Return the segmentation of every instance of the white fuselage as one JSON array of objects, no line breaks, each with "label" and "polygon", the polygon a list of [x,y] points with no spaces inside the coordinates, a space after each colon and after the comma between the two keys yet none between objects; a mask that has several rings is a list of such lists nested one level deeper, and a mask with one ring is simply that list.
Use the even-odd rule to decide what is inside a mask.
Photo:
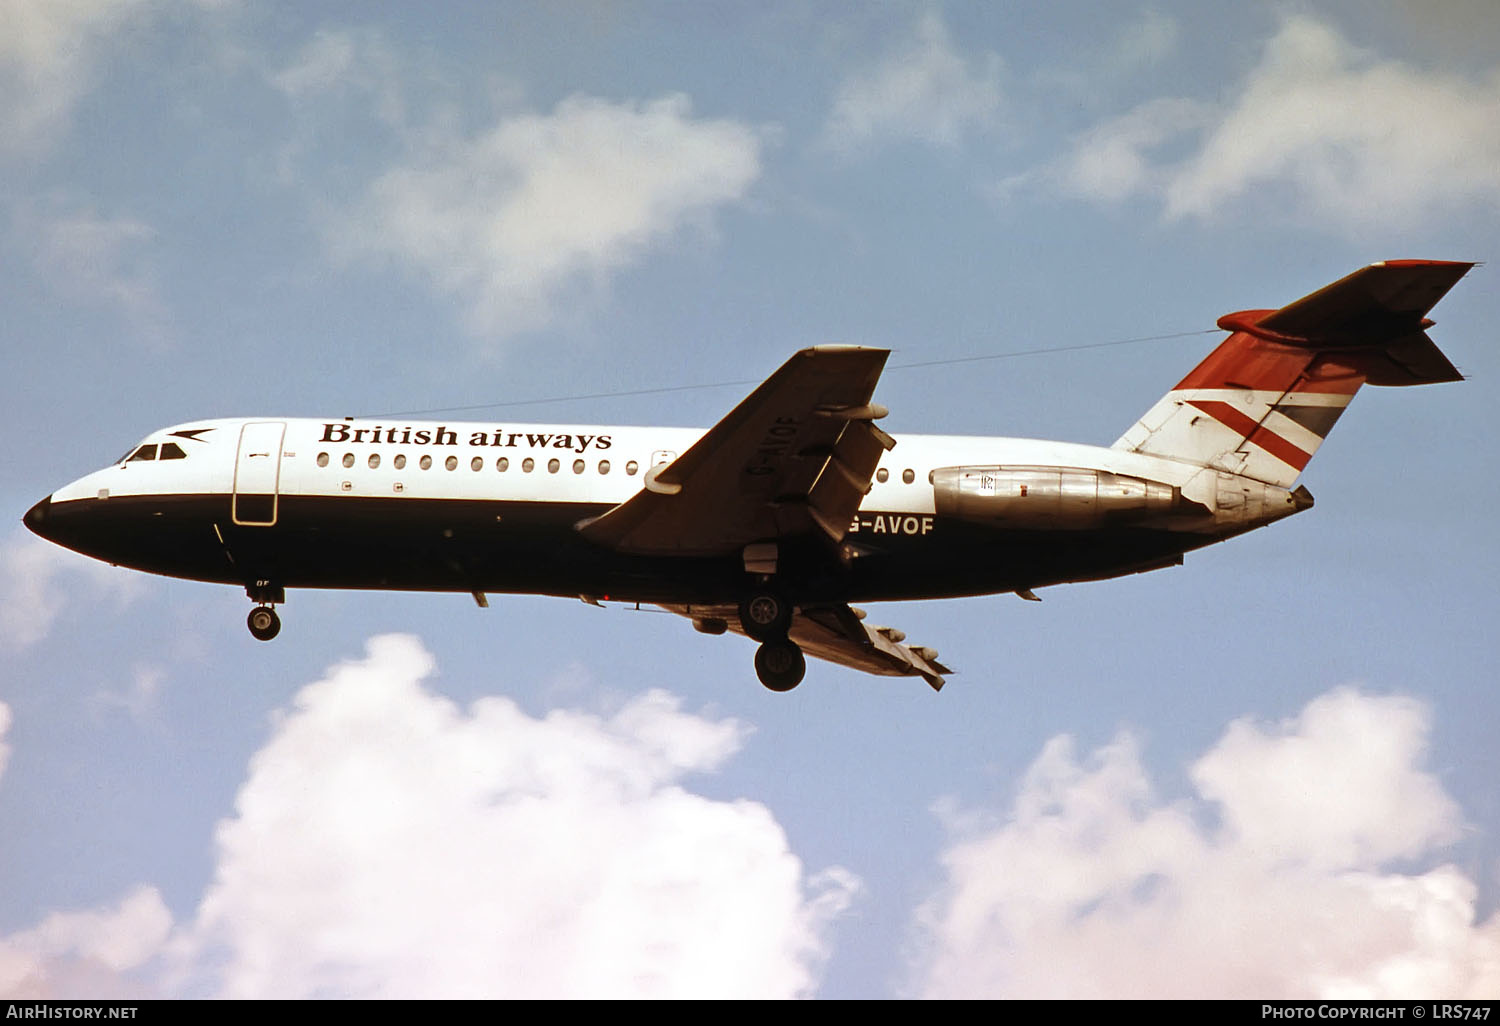
[{"label": "white fuselage", "polygon": [[[53,492],[53,504],[107,497],[162,495],[232,495],[252,458],[240,453],[241,434],[248,424],[285,424],[275,481],[278,496],[378,496],[413,500],[452,499],[550,503],[620,504],[641,489],[644,470],[670,461],[693,445],[705,432],[701,428],[367,421],[255,418],[199,421],[155,431],[139,445],[174,443],[187,453],[182,459],[120,462],[89,474]],[[936,512],[929,476],[937,468],[976,465],[1036,466],[1082,468],[1151,479],[1180,488],[1198,502],[1211,498],[1210,472],[1200,465],[1098,446],[1023,438],[903,434],[895,436],[898,444],[883,456],[863,508],[928,515]],[[174,431],[206,429],[193,440],[174,438]]]}]

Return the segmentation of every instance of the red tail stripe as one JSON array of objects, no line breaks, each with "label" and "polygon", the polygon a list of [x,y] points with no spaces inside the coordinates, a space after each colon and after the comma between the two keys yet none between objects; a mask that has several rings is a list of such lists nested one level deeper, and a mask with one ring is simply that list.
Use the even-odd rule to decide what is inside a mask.
[{"label": "red tail stripe", "polygon": [[1244,388],[1266,391],[1318,392],[1353,395],[1365,381],[1364,376],[1356,369],[1343,363],[1332,354],[1266,342],[1237,331],[1224,341],[1177,385],[1177,389]]},{"label": "red tail stripe", "polygon": [[1207,414],[1272,455],[1300,471],[1304,469],[1312,455],[1305,452],[1292,443],[1261,425],[1249,416],[1226,402],[1203,400],[1190,400],[1188,404]]}]

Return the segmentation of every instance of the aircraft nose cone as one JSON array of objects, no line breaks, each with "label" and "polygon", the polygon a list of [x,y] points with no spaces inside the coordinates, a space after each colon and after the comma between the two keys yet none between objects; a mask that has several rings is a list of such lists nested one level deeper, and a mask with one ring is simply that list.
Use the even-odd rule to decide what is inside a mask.
[{"label": "aircraft nose cone", "polygon": [[23,522],[28,529],[42,537],[47,537],[46,528],[46,523],[50,509],[51,496],[49,495],[34,505],[23,517]]}]

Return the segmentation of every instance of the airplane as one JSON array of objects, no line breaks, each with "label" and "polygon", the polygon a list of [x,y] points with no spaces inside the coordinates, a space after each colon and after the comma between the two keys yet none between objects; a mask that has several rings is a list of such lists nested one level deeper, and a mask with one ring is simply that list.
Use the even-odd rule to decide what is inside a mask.
[{"label": "airplane", "polygon": [[1297,479],[1361,385],[1402,386],[1463,380],[1429,337],[1427,312],[1475,265],[1465,261],[1395,260],[1372,264],[1286,306],[1229,313],[1217,322],[1230,335],[1109,447],[1003,437],[891,436],[876,424],[888,411],[871,400],[889,350],[832,345],[802,349],[708,430],[654,427],[425,422],[402,419],[217,418],[156,430],[115,462],[55,491],[24,514],[24,525],[45,539],[108,563],[168,576],[242,586],[254,604],[247,623],[256,640],[275,638],[287,588],[381,589],[469,593],[483,607],[491,593],[526,593],[662,606],[707,634],[740,633],[756,642],[756,676],[772,691],[789,691],[803,679],[808,655],[875,674],[918,677],[939,690],[950,671],[931,647],[907,643],[901,630],[868,624],[856,603],[1013,593],[1031,601],[1043,586],[1112,578],[1182,564],[1184,554],[1311,508],[1313,497]]}]

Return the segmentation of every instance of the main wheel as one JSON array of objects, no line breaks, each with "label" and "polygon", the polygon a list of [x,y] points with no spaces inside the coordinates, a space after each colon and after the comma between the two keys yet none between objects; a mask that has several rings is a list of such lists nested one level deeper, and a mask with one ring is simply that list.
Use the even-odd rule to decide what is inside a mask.
[{"label": "main wheel", "polygon": [[252,610],[247,619],[247,625],[253,637],[261,641],[269,641],[276,637],[281,628],[280,618],[273,608],[266,606],[259,606]]},{"label": "main wheel", "polygon": [[796,687],[804,677],[806,666],[805,658],[800,648],[788,639],[767,641],[759,646],[754,661],[758,678],[765,687],[776,692],[786,692]]},{"label": "main wheel", "polygon": [[757,641],[766,641],[785,637],[792,621],[792,605],[778,594],[768,591],[752,593],[740,603],[739,611],[741,626],[748,636]]}]

